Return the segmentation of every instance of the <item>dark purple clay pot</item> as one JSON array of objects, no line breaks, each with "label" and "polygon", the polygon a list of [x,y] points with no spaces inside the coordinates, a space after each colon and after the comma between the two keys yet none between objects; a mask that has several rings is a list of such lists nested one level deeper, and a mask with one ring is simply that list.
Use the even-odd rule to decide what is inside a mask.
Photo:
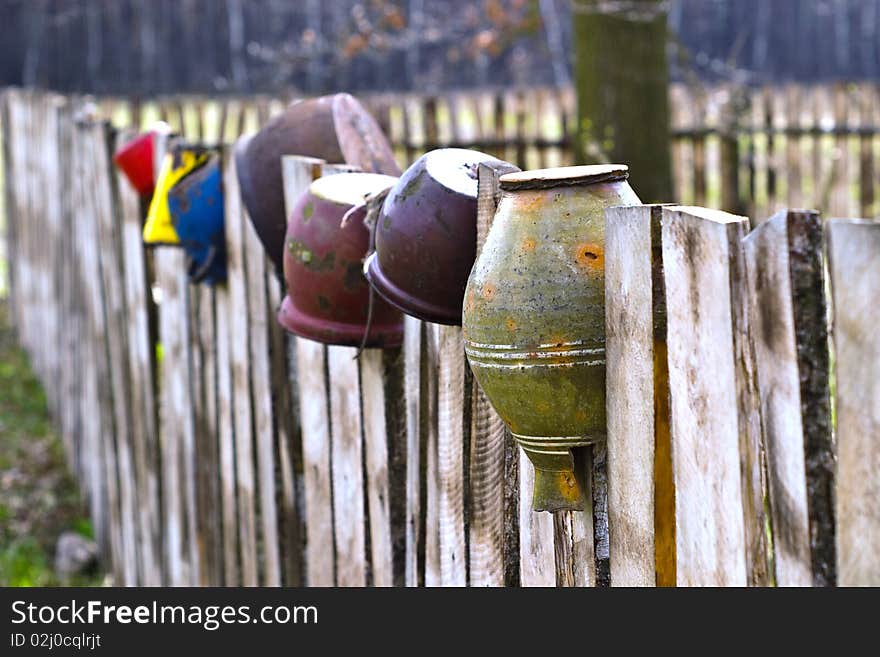
[{"label": "dark purple clay pot", "polygon": [[405,171],[387,197],[376,227],[375,252],[365,263],[365,273],[372,286],[387,300],[405,312],[422,320],[449,325],[460,325],[464,291],[476,254],[477,172],[478,164],[497,160],[491,156],[477,151],[450,148],[434,150],[424,155]]}]

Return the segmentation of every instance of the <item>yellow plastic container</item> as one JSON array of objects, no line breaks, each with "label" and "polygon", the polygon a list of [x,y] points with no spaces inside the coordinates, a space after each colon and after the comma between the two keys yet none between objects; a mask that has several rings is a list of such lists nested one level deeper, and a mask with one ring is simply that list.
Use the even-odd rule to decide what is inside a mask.
[{"label": "yellow plastic container", "polygon": [[180,241],[173,224],[168,205],[168,193],[175,184],[187,175],[204,164],[207,160],[209,153],[203,149],[193,149],[181,147],[176,149],[171,153],[166,154],[159,172],[155,190],[148,211],[143,231],[143,239],[146,244],[153,245],[179,245]]}]

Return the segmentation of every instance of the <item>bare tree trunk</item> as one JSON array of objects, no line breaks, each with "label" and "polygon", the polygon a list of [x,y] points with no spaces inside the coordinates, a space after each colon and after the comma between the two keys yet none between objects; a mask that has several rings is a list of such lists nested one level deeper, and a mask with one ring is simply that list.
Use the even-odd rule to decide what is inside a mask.
[{"label": "bare tree trunk", "polygon": [[238,91],[245,91],[247,84],[247,69],[245,59],[245,47],[244,18],[242,0],[227,0],[227,8],[232,78],[234,88]]},{"label": "bare tree trunk", "polygon": [[98,92],[102,91],[100,64],[103,45],[102,37],[101,13],[103,8],[93,3],[84,6],[87,28],[87,49],[86,59],[88,78],[88,89]]},{"label": "bare tree trunk", "polygon": [[420,49],[420,45],[424,22],[424,0],[408,0],[408,29],[409,37],[406,52],[406,65],[407,87],[411,89],[419,89]]},{"label": "bare tree trunk", "polygon": [[563,87],[568,86],[571,81],[568,66],[568,59],[566,50],[563,43],[562,32],[557,8],[554,0],[539,0],[539,7],[548,47],[550,53],[554,76],[554,82],[556,86]]},{"label": "bare tree trunk", "polygon": [[666,54],[667,32],[665,3],[660,0],[632,0],[611,4],[594,0],[575,0],[572,4],[575,82],[578,99],[578,127],[576,158],[582,163],[608,161],[629,165],[632,185],[644,202],[669,201],[672,195],[668,97],[668,67]]},{"label": "bare tree trunk", "polygon": [[28,37],[22,71],[22,82],[25,87],[36,86],[39,82],[38,77],[40,58],[43,47],[43,41],[47,15],[47,0],[36,0],[28,5],[30,10],[30,18],[28,22]]}]

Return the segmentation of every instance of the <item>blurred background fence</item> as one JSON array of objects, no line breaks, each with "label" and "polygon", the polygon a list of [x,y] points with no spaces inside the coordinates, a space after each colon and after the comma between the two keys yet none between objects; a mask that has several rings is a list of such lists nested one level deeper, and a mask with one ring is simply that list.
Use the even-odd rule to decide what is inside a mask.
[{"label": "blurred background fence", "polygon": [[[673,84],[670,89],[673,176],[676,201],[745,213],[759,221],[781,207],[811,207],[835,216],[875,216],[880,214],[880,175],[880,85],[868,82],[855,84],[774,86],[758,88],[729,85],[712,86]],[[361,97],[387,131],[400,163],[407,164],[427,150],[445,145],[481,149],[528,169],[572,164],[576,128],[575,95],[571,88],[532,88],[506,91],[467,91],[437,95],[411,94],[374,94]],[[122,125],[146,126],[151,120],[164,119],[187,138],[223,142],[254,128],[294,98],[290,96],[212,97],[184,96],[160,97],[147,103],[115,98],[97,99],[101,114]]]}]

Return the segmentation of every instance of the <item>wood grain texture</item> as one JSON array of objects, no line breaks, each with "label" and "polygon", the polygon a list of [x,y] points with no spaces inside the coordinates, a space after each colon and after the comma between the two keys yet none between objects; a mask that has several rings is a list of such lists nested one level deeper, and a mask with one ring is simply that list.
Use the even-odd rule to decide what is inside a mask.
[{"label": "wood grain texture", "polygon": [[[597,446],[593,448],[575,451],[575,466],[580,469],[585,494],[583,511],[553,512],[553,519],[556,587],[593,587],[597,585],[600,562],[599,558],[604,546],[604,566],[607,571],[608,553],[608,542],[607,531],[603,534],[601,528],[608,529],[607,515],[603,524],[594,518],[594,510],[600,507],[605,508],[602,499],[597,501],[596,491],[606,489],[595,486],[595,466],[593,455]],[[599,456],[604,459],[604,453]]]},{"label": "wood grain texture", "polygon": [[359,379],[355,347],[327,346],[327,363],[330,404],[331,456],[331,469],[334,533],[337,559],[336,570],[336,585],[361,587],[366,585],[367,576],[363,463],[363,438],[361,418]]},{"label": "wood grain texture", "polygon": [[406,477],[404,415],[402,406],[403,384],[402,354],[400,349],[367,349],[362,352],[359,361],[364,428],[364,443],[367,499],[369,518],[372,585],[384,587],[404,584],[405,530],[405,485]]},{"label": "wood grain texture", "polygon": [[160,425],[165,552],[168,571],[168,585],[183,586],[190,584],[191,568],[188,538],[188,504],[184,465],[186,443],[191,439],[193,429],[189,412],[193,408],[190,392],[189,333],[187,302],[188,285],[185,276],[184,252],[178,248],[162,246],[156,248],[154,255],[157,283],[162,295],[159,311],[159,337],[162,347],[161,377],[159,382],[161,399],[160,412]]},{"label": "wood grain texture", "polygon": [[218,286],[215,297],[216,311],[217,408],[221,508],[223,535],[223,546],[224,586],[238,586],[241,580],[238,551],[238,528],[236,500],[234,417],[230,336],[231,330],[228,323],[231,321],[232,309],[228,286]]},{"label": "wood grain texture", "polygon": [[[822,225],[817,213],[802,211],[781,211],[762,224],[744,240],[748,268],[755,353],[767,458],[768,488],[772,526],[776,583],[781,586],[806,586],[824,581],[834,567],[833,552],[833,519],[830,499],[833,467],[828,384],[828,350],[821,250],[822,246]],[[817,481],[815,468],[807,472],[806,459],[809,452],[825,465],[823,472],[824,485]],[[811,543],[816,546],[817,569],[814,573]],[[810,497],[808,488],[816,495],[824,490],[824,497]],[[819,557],[830,548],[831,557]],[[811,445],[821,446],[819,454]]]},{"label": "wood grain texture", "polygon": [[466,365],[461,327],[436,325],[438,344],[437,476],[439,483],[439,501],[438,508],[440,563],[440,583],[444,586],[466,586],[468,582],[466,497],[470,422],[470,373]]},{"label": "wood grain texture", "polygon": [[[503,586],[505,582],[504,556],[505,550],[505,505],[518,502],[516,498],[505,499],[504,458],[506,436],[505,425],[489,402],[479,385],[474,383],[471,404],[471,430],[469,464],[469,532],[468,537],[470,586]],[[506,163],[480,164],[478,171],[477,232],[477,251],[478,255],[489,231],[497,206],[499,194],[498,177],[519,169]]]},{"label": "wood grain texture", "polygon": [[269,322],[275,323],[274,311],[269,310],[266,282],[267,258],[251,221],[242,207],[243,245],[248,293],[249,336],[254,433],[258,485],[262,581],[264,586],[280,586],[282,582],[278,513],[276,501],[276,477],[275,428],[270,357],[270,335]]},{"label": "wood grain texture", "polygon": [[155,393],[155,336],[151,335],[149,316],[149,305],[152,301],[147,274],[144,248],[141,235],[142,221],[141,201],[122,173],[117,171],[117,186],[119,201],[119,218],[121,234],[123,275],[126,306],[126,326],[132,407],[131,439],[134,453],[138,510],[137,515],[141,584],[148,586],[159,586],[161,582],[161,563],[159,543],[160,519],[157,412]]},{"label": "wood grain texture", "polygon": [[655,325],[660,321],[665,338],[665,315],[655,319],[655,295],[665,296],[663,288],[655,291],[655,259],[660,260],[659,230],[662,205],[648,205],[606,209],[606,398],[608,425],[608,506],[610,541],[610,574],[612,586],[653,586],[657,583],[655,533],[655,442],[663,436],[658,432],[655,411],[656,396],[668,396],[668,381],[658,380],[655,370]]},{"label": "wood grain texture", "polygon": [[531,497],[534,484],[534,467],[521,449],[519,454],[520,496],[519,502],[520,552],[520,582],[522,587],[551,587],[556,585],[556,577],[553,514],[532,511]]},{"label": "wood grain texture", "polygon": [[[274,414],[276,426],[277,454],[280,484],[278,506],[280,531],[283,583],[288,586],[303,586],[304,560],[305,556],[304,494],[302,486],[302,450],[299,408],[295,385],[291,382],[296,380],[296,374],[290,370],[288,354],[293,344],[293,336],[289,336],[274,318],[269,322],[271,345],[271,380]],[[269,308],[274,310],[280,307],[282,296],[281,286],[277,278],[267,271],[267,285],[269,297]]]},{"label": "wood grain texture", "polygon": [[257,586],[259,582],[257,540],[256,484],[253,425],[253,407],[251,393],[251,364],[249,344],[250,319],[247,312],[248,304],[247,271],[244,256],[244,219],[234,161],[230,158],[225,162],[224,187],[225,221],[229,299],[231,314],[228,318],[230,361],[232,375],[237,517],[239,533],[238,539],[241,570],[241,586]]},{"label": "wood grain texture", "polygon": [[198,348],[199,368],[194,367],[193,378],[194,390],[201,385],[201,400],[196,412],[197,494],[198,515],[196,519],[197,535],[200,553],[200,585],[222,585],[223,578],[222,498],[220,491],[220,474],[221,468],[219,448],[217,359],[216,337],[215,296],[215,287],[203,285],[191,286],[190,297],[198,299],[197,311],[192,326],[198,329],[193,331]]},{"label": "wood grain texture", "polygon": [[333,586],[336,580],[334,530],[330,461],[330,429],[327,400],[326,371],[326,349],[322,344],[296,337],[294,343],[298,371],[297,384],[300,402],[306,523],[306,580],[309,586]]},{"label": "wood grain texture", "polygon": [[425,340],[423,344],[421,370],[421,405],[420,418],[424,455],[424,470],[423,474],[425,490],[424,533],[425,546],[424,559],[424,586],[443,586],[441,559],[442,554],[440,521],[441,483],[439,474],[438,433],[438,390],[439,344],[438,325],[425,323]]},{"label": "wood grain texture", "polygon": [[837,470],[836,501],[837,527],[837,575],[840,586],[880,586],[880,446],[880,334],[877,330],[876,300],[880,294],[880,223],[862,220],[830,220],[828,224],[829,269],[833,302],[833,332],[835,349]]},{"label": "wood grain texture", "polygon": [[677,580],[679,585],[745,585],[749,580],[742,478],[740,472],[740,433],[747,433],[746,418],[741,415],[738,397],[738,365],[733,333],[738,329],[736,294],[745,281],[734,276],[731,263],[748,223],[745,218],[700,208],[667,207],[663,209],[662,246],[667,302],[672,448],[676,496]]},{"label": "wood grain texture", "polygon": [[[289,344],[288,373],[297,392],[297,406],[300,420],[305,530],[305,580],[309,586],[333,586],[336,582],[336,564],[334,534],[334,514],[331,484],[331,451],[326,348],[319,343],[296,337]],[[289,212],[299,197],[322,172],[323,160],[296,156],[283,156],[282,163],[285,203]]]},{"label": "wood grain texture", "polygon": [[422,407],[423,387],[422,373],[425,347],[424,323],[408,315],[404,317],[404,343],[403,347],[404,369],[406,454],[405,521],[405,586],[415,587],[423,583],[424,535],[423,515],[425,506],[422,474],[424,459],[422,452],[424,411]]},{"label": "wood grain texture", "polygon": [[108,125],[102,123],[89,126],[90,148],[88,154],[90,160],[100,252],[102,282],[105,293],[105,312],[109,383],[112,393],[114,433],[106,439],[115,456],[114,474],[118,477],[123,560],[121,565],[122,585],[133,586],[138,583],[137,565],[139,561],[135,522],[137,511],[135,496],[136,488],[131,440],[132,431],[131,412],[132,401],[129,379],[126,322],[126,308],[123,282],[119,228],[115,189],[115,177],[110,159],[112,143]]},{"label": "wood grain texture", "polygon": [[[112,393],[110,383],[104,289],[102,283],[100,257],[98,242],[98,200],[95,187],[91,183],[93,172],[90,166],[91,151],[87,123],[79,128],[77,151],[81,189],[82,219],[78,236],[80,240],[87,330],[84,337],[87,342],[86,368],[84,374],[87,379],[83,416],[88,424],[86,458],[91,461],[93,484],[93,519],[97,520],[96,535],[99,542],[111,555],[114,578],[122,582],[123,543],[121,533],[118,481],[116,474]],[[26,271],[26,275],[35,277],[33,299],[39,301],[39,279],[37,274]],[[39,336],[41,329],[37,322],[27,330]]]}]

